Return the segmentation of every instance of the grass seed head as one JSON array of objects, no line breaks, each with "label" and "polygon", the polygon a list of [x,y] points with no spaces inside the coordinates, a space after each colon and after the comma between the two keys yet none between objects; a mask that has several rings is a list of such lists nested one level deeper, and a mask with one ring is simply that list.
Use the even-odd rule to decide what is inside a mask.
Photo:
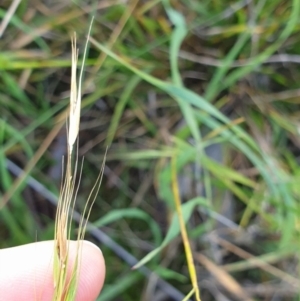
[{"label": "grass seed head", "polygon": [[[81,246],[80,240],[83,239],[87,221],[79,223],[78,247],[75,261],[71,269],[71,274],[67,276],[68,270],[68,257],[71,223],[72,213],[74,209],[77,190],[75,181],[76,177],[78,160],[76,154],[73,154],[74,148],[79,131],[81,104],[81,88],[84,64],[81,67],[79,79],[77,85],[77,73],[78,51],[76,44],[76,33],[72,38],[72,57],[71,80],[70,102],[69,119],[69,125],[67,135],[68,153],[66,163],[66,169],[57,209],[55,225],[55,233],[54,264],[53,268],[54,272],[54,294],[53,301],[71,301],[75,300],[78,278],[80,262]],[[84,52],[83,61],[84,63],[86,57],[88,38],[87,39]],[[86,204],[83,214],[84,215],[89,205]],[[88,37],[90,36],[92,22],[89,29]],[[100,184],[97,179],[96,183]],[[87,202],[89,203],[90,195]],[[90,206],[89,211],[90,214],[91,207]],[[93,187],[92,191],[96,190]]]}]

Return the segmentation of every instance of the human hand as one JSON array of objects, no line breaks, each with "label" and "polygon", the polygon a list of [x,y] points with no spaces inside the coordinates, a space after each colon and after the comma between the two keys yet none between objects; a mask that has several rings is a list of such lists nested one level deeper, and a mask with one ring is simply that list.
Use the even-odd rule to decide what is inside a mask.
[{"label": "human hand", "polygon": [[[29,244],[22,246],[0,250],[0,301],[51,301],[53,297],[53,259],[54,245],[53,241],[40,242]],[[105,276],[105,263],[100,249],[90,242],[84,241],[82,245],[82,249],[80,265],[80,274],[76,298],[76,301],[94,301],[99,294],[102,288]],[[76,241],[70,241],[70,252],[69,254],[70,266],[74,260],[76,255],[77,245]]]}]

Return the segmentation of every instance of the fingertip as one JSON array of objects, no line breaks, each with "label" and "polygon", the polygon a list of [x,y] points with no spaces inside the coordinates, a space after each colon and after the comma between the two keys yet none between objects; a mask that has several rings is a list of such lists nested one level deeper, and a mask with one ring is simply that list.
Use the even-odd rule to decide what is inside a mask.
[{"label": "fingertip", "polygon": [[[0,300],[40,300],[47,301],[53,299],[54,284],[53,283],[53,259],[54,245],[53,241],[35,243],[8,249],[0,250]],[[102,288],[105,276],[105,262],[101,250],[95,245],[87,241],[83,241],[79,243],[75,241],[69,241],[69,263],[71,267],[74,264],[77,252],[80,251],[79,272],[79,276],[76,297],[76,301],[91,301],[96,299]]]},{"label": "fingertip", "polygon": [[102,288],[104,282],[105,276],[106,271],[104,258],[102,253],[99,247],[92,243],[88,241],[83,241],[82,246],[80,268],[80,274],[78,286],[77,296],[76,300],[95,300],[99,294]]}]

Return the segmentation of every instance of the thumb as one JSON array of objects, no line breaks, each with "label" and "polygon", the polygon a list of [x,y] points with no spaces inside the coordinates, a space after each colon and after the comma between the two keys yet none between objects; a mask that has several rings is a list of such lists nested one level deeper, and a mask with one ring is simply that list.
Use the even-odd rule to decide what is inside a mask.
[{"label": "thumb", "polygon": [[[0,301],[29,300],[48,301],[52,300],[54,291],[53,284],[53,261],[54,241],[47,241],[45,242],[39,242],[17,247],[0,250]],[[76,301],[92,301],[96,299],[102,288],[105,276],[105,263],[100,249],[93,244],[87,241],[83,241],[81,253],[79,277],[77,292],[76,297]],[[69,241],[69,255],[70,265],[74,261],[78,246],[76,241]]]}]

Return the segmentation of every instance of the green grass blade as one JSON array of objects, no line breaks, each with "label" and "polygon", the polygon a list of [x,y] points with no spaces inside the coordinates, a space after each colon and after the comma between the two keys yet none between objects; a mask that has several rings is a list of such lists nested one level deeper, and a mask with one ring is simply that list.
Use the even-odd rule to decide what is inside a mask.
[{"label": "green grass blade", "polygon": [[119,122],[125,107],[128,101],[130,96],[132,93],[134,89],[140,81],[140,78],[136,76],[133,76],[126,87],[122,95],[115,108],[114,115],[113,113],[112,119],[109,126],[105,144],[108,146],[110,146],[116,133]]},{"label": "green grass blade", "polygon": [[241,35],[236,42],[234,46],[233,46],[224,60],[222,66],[217,69],[215,73],[206,90],[204,98],[210,101],[219,94],[219,92],[223,89],[223,85],[222,83],[226,74],[230,68],[233,61],[235,59],[251,36],[249,31]]},{"label": "green grass blade", "polygon": [[[177,213],[174,213],[174,215],[170,224],[169,229],[161,245],[160,246],[149,253],[132,268],[136,269],[144,265],[157,255],[159,252],[175,238],[180,234],[180,230],[179,221]],[[207,204],[207,200],[199,197],[191,200],[183,204],[182,205],[182,216],[184,220],[185,224],[189,220],[192,213],[196,205],[197,206],[206,206]]]}]

